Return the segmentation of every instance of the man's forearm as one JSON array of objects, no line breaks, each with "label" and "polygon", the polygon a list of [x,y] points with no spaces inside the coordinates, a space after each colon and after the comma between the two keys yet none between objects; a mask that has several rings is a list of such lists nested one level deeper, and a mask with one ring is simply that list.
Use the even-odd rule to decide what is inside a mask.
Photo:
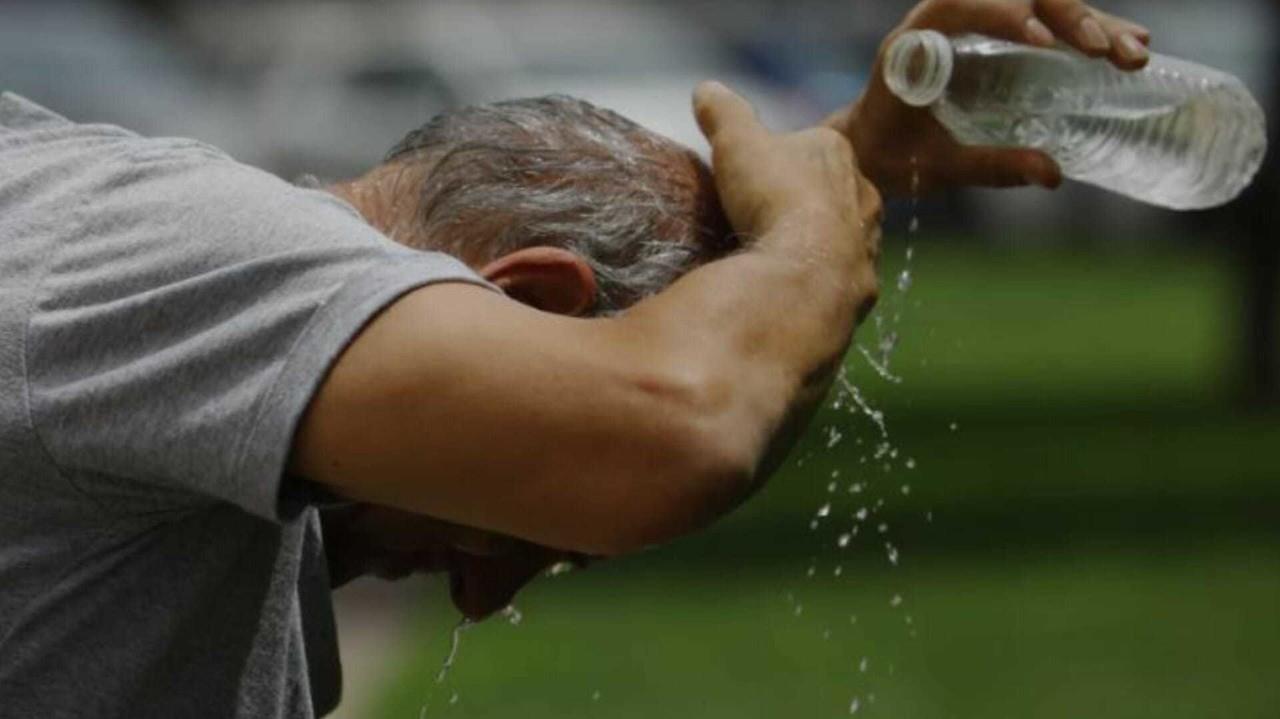
[{"label": "man's forearm", "polygon": [[666,292],[639,305],[624,319],[636,337],[646,337],[650,346],[665,347],[681,365],[691,368],[707,385],[706,394],[722,403],[715,413],[720,430],[743,443],[734,450],[746,456],[755,476],[770,472],[789,442],[784,439],[803,426],[813,406],[822,398],[850,340],[856,320],[875,298],[877,287],[871,243],[830,236],[821,220],[802,216],[759,239],[752,249],[692,272]]}]

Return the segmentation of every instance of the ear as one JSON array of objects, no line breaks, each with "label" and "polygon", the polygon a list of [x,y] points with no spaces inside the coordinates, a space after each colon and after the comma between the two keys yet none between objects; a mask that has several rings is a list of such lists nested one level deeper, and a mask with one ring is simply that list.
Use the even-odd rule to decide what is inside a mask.
[{"label": "ear", "polygon": [[586,314],[595,304],[597,285],[594,273],[589,264],[578,255],[560,248],[540,246],[522,249],[500,257],[481,268],[479,274],[500,288],[511,298],[541,310],[563,315],[578,316]]}]

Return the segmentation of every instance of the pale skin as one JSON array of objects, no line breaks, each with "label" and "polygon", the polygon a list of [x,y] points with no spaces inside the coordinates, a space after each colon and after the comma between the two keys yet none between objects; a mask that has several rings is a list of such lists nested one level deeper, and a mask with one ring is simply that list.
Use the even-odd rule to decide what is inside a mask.
[{"label": "pale skin", "polygon": [[[344,531],[371,558],[353,560],[352,574],[450,571],[455,604],[476,619],[504,606],[522,585],[555,560],[622,554],[667,541],[709,524],[760,487],[824,393],[858,321],[874,304],[881,209],[879,193],[908,193],[917,169],[921,191],[957,186],[1058,185],[1062,176],[1050,158],[1033,151],[959,147],[927,112],[903,106],[877,78],[861,98],[816,128],[784,135],[761,127],[748,103],[720,84],[706,83],[695,92],[694,113],[713,150],[713,168],[722,205],[735,231],[754,239],[739,253],[701,267],[619,317],[589,319],[595,284],[590,268],[574,254],[554,248],[529,248],[474,267],[508,296],[465,284],[439,284],[408,294],[377,317],[341,356],[312,402],[294,442],[290,471],[364,504]],[[1150,34],[1138,25],[1101,13],[1076,0],[930,0],[917,6],[885,42],[907,29],[930,28],[953,34],[976,32],[1045,47],[1059,40],[1129,70],[1145,65]],[[373,175],[338,188],[378,227],[395,223]]]}]

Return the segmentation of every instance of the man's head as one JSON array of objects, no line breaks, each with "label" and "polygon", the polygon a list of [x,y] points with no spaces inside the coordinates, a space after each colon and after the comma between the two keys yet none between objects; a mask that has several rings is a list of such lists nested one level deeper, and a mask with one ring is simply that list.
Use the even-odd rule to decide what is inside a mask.
[{"label": "man's head", "polygon": [[394,240],[413,247],[444,251],[459,257],[517,299],[547,310],[571,314],[616,312],[666,287],[686,271],[735,249],[730,231],[719,205],[710,171],[695,153],[612,112],[562,95],[470,107],[442,114],[407,135],[371,173],[334,189],[355,203],[365,216]]},{"label": "man's head", "polygon": [[[403,245],[456,255],[515,299],[547,311],[575,315],[613,313],[661,290],[691,269],[735,250],[735,241],[721,209],[709,169],[693,152],[616,114],[568,97],[553,96],[462,109],[438,116],[405,137],[379,166],[363,176],[330,189],[353,203],[369,222]],[[553,562],[585,559],[388,509],[361,506],[325,518],[332,574],[341,582],[367,572],[392,577],[414,572],[448,572],[454,603],[470,618],[479,619],[506,605],[519,588]]]}]

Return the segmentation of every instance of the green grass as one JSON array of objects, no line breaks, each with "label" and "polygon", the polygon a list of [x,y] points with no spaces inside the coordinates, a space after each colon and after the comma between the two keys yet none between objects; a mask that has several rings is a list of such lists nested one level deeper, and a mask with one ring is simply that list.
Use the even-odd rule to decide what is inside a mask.
[{"label": "green grass", "polygon": [[[646,570],[643,560],[629,560],[606,570],[543,582],[521,600],[526,619],[517,627],[494,621],[467,632],[447,688],[436,691],[433,717],[845,717],[851,698],[861,697],[864,717],[1156,717],[1167,719],[1274,717],[1280,694],[1273,672],[1280,663],[1280,554],[1230,542],[1185,551],[1031,555],[1005,552],[963,563],[922,560],[895,571],[853,563],[840,580],[825,572],[814,580],[803,579],[802,564],[766,572],[734,565],[699,573]],[[405,660],[376,716],[416,718],[445,652],[450,616],[436,604],[405,648]],[[792,592],[804,611],[795,617],[786,593]],[[905,598],[898,609],[888,605],[896,593]],[[454,707],[445,703],[453,690],[461,697]],[[866,674],[857,671],[862,656],[869,660]]]},{"label": "green grass", "polygon": [[[847,717],[850,699],[860,697],[860,716],[947,718],[1274,718],[1280,703],[1280,514],[1280,417],[1238,413],[1228,400],[1233,333],[1232,281],[1223,258],[1207,254],[1131,256],[959,251],[929,243],[917,252],[914,289],[904,301],[889,290],[881,311],[904,314],[894,369],[904,383],[884,382],[854,353],[849,371],[874,404],[885,411],[896,458],[887,472],[874,457],[879,437],[866,419],[827,409],[786,468],[763,493],[712,530],[653,552],[533,587],[519,601],[527,619],[517,628],[493,621],[468,632],[451,681],[462,699],[449,707],[447,690],[437,690],[429,717]],[[416,717],[440,664],[453,616],[437,592],[404,640],[402,670],[389,680],[377,718]],[[884,502],[847,551],[835,546],[856,508]],[[807,527],[816,507],[834,497],[832,516],[815,532]],[[837,427],[845,438],[828,450],[825,427]],[[901,549],[900,566],[887,561],[886,539]],[[825,485],[838,469],[839,492],[829,496]],[[843,491],[851,480],[867,485],[860,495]],[[795,617],[787,592],[805,608]]]},{"label": "green grass", "polygon": [[[918,250],[913,264],[914,286],[903,302],[891,286],[902,260],[891,250],[882,311],[902,311],[901,343],[895,362],[907,384],[876,393],[890,406],[954,413],[976,410],[1024,411],[1051,406],[1091,407],[1096,411],[1135,402],[1204,400],[1223,384],[1235,337],[1232,275],[1222,256],[1204,253],[1119,256],[1063,252],[957,251],[942,245],[926,245]],[[864,363],[852,362],[856,375],[877,387]],[[863,331],[858,343],[870,345],[872,333]]]}]

